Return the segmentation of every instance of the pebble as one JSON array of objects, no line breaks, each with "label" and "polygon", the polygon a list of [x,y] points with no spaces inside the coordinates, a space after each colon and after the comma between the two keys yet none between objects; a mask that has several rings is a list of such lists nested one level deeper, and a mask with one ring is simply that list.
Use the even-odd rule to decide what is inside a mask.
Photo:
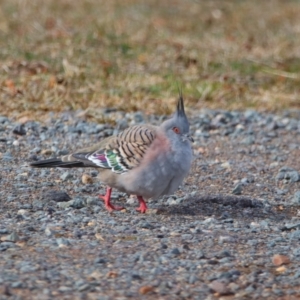
[{"label": "pebble", "polygon": [[170,251],[170,255],[171,254],[175,256],[177,256],[181,254],[181,253],[178,248],[174,248]]},{"label": "pebble", "polygon": [[36,147],[30,150],[31,153],[39,154],[42,150],[40,147]]},{"label": "pebble", "polygon": [[22,209],[18,210],[17,214],[20,215],[26,216],[29,215],[29,211],[25,209]]},{"label": "pebble", "polygon": [[216,222],[216,220],[215,219],[211,217],[212,218],[206,218],[203,222],[202,220],[202,224],[206,224],[204,225],[208,224],[211,224]]},{"label": "pebble", "polygon": [[74,178],[73,177],[73,176],[70,172],[66,171],[68,172],[64,172],[60,177],[62,181],[66,181]]},{"label": "pebble", "polygon": [[240,183],[236,185],[232,191],[232,194],[237,195],[241,195],[242,193],[242,189],[243,185]]},{"label": "pebble", "polygon": [[70,243],[68,239],[64,238],[57,238],[56,241],[57,245],[61,248],[64,248],[70,246]]},{"label": "pebble", "polygon": [[41,151],[41,155],[47,155],[45,156],[49,155],[48,156],[52,154],[53,152],[53,150],[51,149],[44,149],[42,150]]},{"label": "pebble", "polygon": [[296,222],[298,223],[288,223],[284,224],[283,228],[281,229],[284,230],[289,230],[293,229],[300,228],[300,222]]},{"label": "pebble", "polygon": [[154,291],[154,287],[152,286],[143,286],[139,288],[139,294],[143,295],[148,294]]},{"label": "pebble", "polygon": [[90,175],[86,174],[83,174],[82,177],[82,183],[85,184],[91,184],[93,183],[93,179]]},{"label": "pebble", "polygon": [[291,200],[292,204],[297,205],[299,205],[300,207],[300,190],[296,191]]},{"label": "pebble", "polygon": [[4,162],[8,162],[13,160],[13,157],[11,153],[7,152],[5,153],[3,153],[2,156],[2,161]]},{"label": "pebble", "polygon": [[43,201],[47,202],[51,201],[60,202],[66,202],[70,200],[71,198],[66,192],[62,191],[58,191],[50,190],[52,191],[47,191],[43,193]]},{"label": "pebble", "polygon": [[53,236],[56,232],[51,226],[47,226],[45,230],[45,232],[46,236],[51,237],[49,236]]},{"label": "pebble", "polygon": [[276,266],[280,266],[284,264],[289,264],[290,262],[290,258],[288,256],[277,254],[275,254],[272,258],[272,263]]},{"label": "pebble", "polygon": [[7,234],[8,232],[9,231],[5,228],[0,228],[0,234]]},{"label": "pebble", "polygon": [[232,238],[234,237],[228,236],[220,236],[219,239],[220,244],[227,243],[232,243],[236,242],[236,239]]},{"label": "pebble", "polygon": [[98,205],[102,203],[102,201],[100,201],[99,197],[87,197],[86,200],[86,204],[87,206],[91,206]]},{"label": "pebble", "polygon": [[23,136],[26,135],[26,132],[24,124],[20,124],[16,126],[15,126],[13,130],[13,133],[17,135]]},{"label": "pebble", "polygon": [[17,140],[16,140],[13,142],[13,146],[18,147],[20,144],[21,143]]},{"label": "pebble", "polygon": [[8,117],[4,116],[0,116],[0,123],[2,124],[9,123],[9,121],[10,121]]},{"label": "pebble", "polygon": [[11,285],[12,288],[23,288],[24,285],[25,284],[19,281],[16,282],[13,282]]},{"label": "pebble", "polygon": [[58,292],[59,291],[63,293],[69,293],[73,291],[73,288],[71,287],[65,286],[61,286],[58,288]]},{"label": "pebble", "polygon": [[4,241],[12,242],[16,242],[20,239],[18,234],[16,232],[12,232],[11,234],[5,237],[2,237],[1,240]]},{"label": "pebble", "polygon": [[74,201],[75,200],[71,200],[66,202],[61,202],[57,203],[57,207],[61,209],[65,209],[71,207],[73,207]]},{"label": "pebble", "polygon": [[289,234],[289,238],[292,240],[300,240],[300,230],[294,230]]},{"label": "pebble", "polygon": [[276,267],[276,272],[279,273],[284,273],[288,270],[287,269],[285,266],[281,266],[277,268]]},{"label": "pebble", "polygon": [[276,180],[286,180],[284,181],[289,182],[293,183],[296,182],[300,180],[300,175],[298,171],[292,168],[285,166],[280,169],[278,174],[276,176]]},{"label": "pebble", "polygon": [[57,155],[60,156],[66,155],[69,154],[69,150],[67,149],[60,149],[56,151]]},{"label": "pebble", "polygon": [[16,246],[15,247],[15,242],[9,241],[7,241],[3,240],[0,244],[0,251],[4,251],[8,249],[9,248],[15,248]]},{"label": "pebble", "polygon": [[177,205],[178,203],[177,199],[172,197],[171,197],[167,199],[166,204],[171,205]]},{"label": "pebble", "polygon": [[84,198],[80,197],[77,197],[73,199],[71,204],[70,206],[77,209],[80,209],[86,206],[86,200]]},{"label": "pebble", "polygon": [[220,295],[227,295],[231,293],[228,287],[223,283],[219,281],[216,280],[212,281],[209,285],[210,289],[219,294]]}]

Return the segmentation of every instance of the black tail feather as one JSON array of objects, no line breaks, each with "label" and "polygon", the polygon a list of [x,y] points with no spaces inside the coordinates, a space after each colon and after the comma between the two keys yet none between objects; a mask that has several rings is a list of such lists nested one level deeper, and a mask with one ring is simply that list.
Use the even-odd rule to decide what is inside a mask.
[{"label": "black tail feather", "polygon": [[52,159],[43,160],[30,163],[30,166],[38,168],[52,168],[59,167],[64,168],[83,167],[85,166],[83,162],[78,161],[64,162],[61,159],[57,158],[50,158]]}]

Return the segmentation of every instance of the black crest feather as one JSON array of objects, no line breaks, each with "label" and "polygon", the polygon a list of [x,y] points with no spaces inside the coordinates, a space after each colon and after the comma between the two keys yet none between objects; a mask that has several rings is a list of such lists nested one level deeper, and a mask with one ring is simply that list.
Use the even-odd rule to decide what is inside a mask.
[{"label": "black crest feather", "polygon": [[179,97],[177,105],[177,115],[180,116],[185,116],[184,103],[182,92],[182,87],[181,87],[177,84],[178,89]]}]

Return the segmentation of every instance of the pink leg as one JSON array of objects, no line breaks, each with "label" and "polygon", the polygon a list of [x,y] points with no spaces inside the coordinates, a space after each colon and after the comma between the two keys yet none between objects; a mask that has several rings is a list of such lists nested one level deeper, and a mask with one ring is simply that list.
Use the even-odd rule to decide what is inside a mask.
[{"label": "pink leg", "polygon": [[147,209],[147,206],[142,196],[137,196],[138,199],[140,204],[139,208],[138,208],[135,210],[142,212],[140,213],[145,213]]},{"label": "pink leg", "polygon": [[120,210],[124,209],[123,207],[115,206],[110,203],[111,194],[112,192],[112,188],[108,187],[107,186],[107,190],[105,195],[103,196],[104,195],[99,195],[99,198],[104,200],[106,209],[110,212],[112,212],[114,210]]}]

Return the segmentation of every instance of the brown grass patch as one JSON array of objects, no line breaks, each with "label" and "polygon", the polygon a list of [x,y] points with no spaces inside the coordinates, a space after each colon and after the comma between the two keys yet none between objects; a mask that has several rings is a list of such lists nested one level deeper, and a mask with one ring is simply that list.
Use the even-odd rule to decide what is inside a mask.
[{"label": "brown grass patch", "polygon": [[114,0],[110,1],[88,0],[75,1],[3,0],[0,10],[0,55],[1,59],[0,80],[0,114],[13,117],[28,116],[41,119],[48,111],[85,110],[87,117],[99,119],[101,112],[100,108],[111,107],[128,111],[142,110],[146,113],[170,113],[177,95],[177,81],[182,84],[185,97],[190,110],[203,107],[229,109],[254,108],[260,110],[275,111],[300,107],[299,91],[300,72],[299,40],[300,24],[300,7],[297,1],[274,0],[270,1],[178,0],[162,1]]}]

